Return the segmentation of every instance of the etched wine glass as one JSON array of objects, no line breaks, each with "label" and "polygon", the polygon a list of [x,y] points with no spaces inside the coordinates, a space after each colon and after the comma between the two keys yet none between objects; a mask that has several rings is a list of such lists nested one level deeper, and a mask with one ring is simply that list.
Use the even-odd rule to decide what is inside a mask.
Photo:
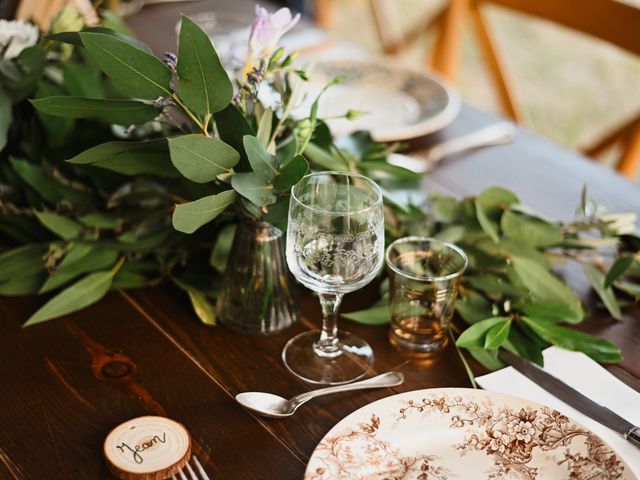
[{"label": "etched wine glass", "polygon": [[282,356],[285,365],[293,374],[310,383],[323,384],[338,384],[350,382],[364,375],[373,363],[373,352],[367,342],[355,335],[337,328],[337,318],[341,300],[345,294],[360,289],[373,279],[382,266],[384,255],[384,220],[381,189],[371,180],[355,173],[330,171],[309,174],[293,187],[290,201],[286,248],[287,263],[294,276],[304,285],[318,294],[323,312],[322,329],[303,333],[291,339],[284,348]]}]

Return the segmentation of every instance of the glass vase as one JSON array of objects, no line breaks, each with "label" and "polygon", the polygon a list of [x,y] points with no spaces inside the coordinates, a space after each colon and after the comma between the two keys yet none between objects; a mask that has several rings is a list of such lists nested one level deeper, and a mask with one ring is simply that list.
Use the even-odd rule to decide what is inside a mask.
[{"label": "glass vase", "polygon": [[218,305],[218,317],[221,323],[227,327],[245,334],[262,335],[278,332],[290,326],[298,320],[298,313],[294,300],[295,283],[287,267],[285,256],[285,238],[283,232],[267,222],[260,222],[243,219],[238,224],[225,274],[223,286]]}]

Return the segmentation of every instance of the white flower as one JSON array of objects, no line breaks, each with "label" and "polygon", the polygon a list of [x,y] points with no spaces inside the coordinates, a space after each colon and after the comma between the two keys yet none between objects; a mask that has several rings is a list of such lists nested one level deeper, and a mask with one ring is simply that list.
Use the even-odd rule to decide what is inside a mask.
[{"label": "white flower", "polygon": [[288,8],[282,8],[270,15],[267,10],[259,5],[256,5],[256,18],[252,26],[249,41],[249,58],[254,59],[259,59],[267,57],[272,54],[275,50],[281,37],[295,26],[299,21],[301,16],[298,12],[294,17]]},{"label": "white flower", "polygon": [[14,21],[0,20],[0,58],[8,59],[12,59],[18,56],[23,50],[36,44],[39,34],[37,27],[35,25],[19,20]]},{"label": "white flower", "polygon": [[520,421],[515,430],[515,436],[517,440],[523,441],[527,443],[531,442],[532,438],[535,433],[535,429],[532,424],[528,421]]},{"label": "white flower", "polygon": [[490,440],[489,449],[495,452],[504,453],[506,449],[507,439],[509,438],[500,431],[494,431],[492,435]]}]

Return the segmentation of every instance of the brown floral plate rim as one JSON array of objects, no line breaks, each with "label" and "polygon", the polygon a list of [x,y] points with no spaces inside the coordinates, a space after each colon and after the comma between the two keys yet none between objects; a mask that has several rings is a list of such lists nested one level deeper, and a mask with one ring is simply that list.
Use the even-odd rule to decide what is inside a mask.
[{"label": "brown floral plate rim", "polygon": [[[560,468],[572,479],[639,480],[630,467],[611,446],[585,426],[550,407],[516,396],[479,389],[446,387],[416,390],[389,396],[366,405],[351,413],[335,425],[324,437],[311,455],[305,474],[305,480],[350,479],[445,480],[459,477],[459,472],[449,464],[453,457],[448,450],[457,451],[461,458],[468,454],[485,454],[494,463],[485,474],[488,479],[518,478],[540,480],[538,466]],[[463,442],[447,446],[446,462],[440,462],[442,457],[422,452],[407,455],[397,446],[403,442],[398,433],[390,439],[383,438],[403,421],[408,426],[425,415],[422,421],[434,421],[430,416],[436,414],[441,415],[436,421],[441,422],[445,419],[458,436],[463,436]],[[433,446],[441,448],[442,441]]]}]

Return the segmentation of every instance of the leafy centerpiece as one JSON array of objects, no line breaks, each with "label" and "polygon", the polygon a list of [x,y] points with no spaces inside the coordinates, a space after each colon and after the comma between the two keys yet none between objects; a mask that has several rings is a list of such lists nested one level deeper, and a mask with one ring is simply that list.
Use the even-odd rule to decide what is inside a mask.
[{"label": "leafy centerpiece", "polygon": [[[319,93],[308,112],[299,113],[309,75],[277,42],[299,20],[284,8],[271,15],[260,7],[244,52],[230,79],[207,35],[190,18],[182,17],[177,53],[158,58],[115,17],[105,11],[100,27],[86,27],[73,9],[62,10],[47,36],[37,38],[31,25],[19,24],[22,45],[11,38],[0,64],[0,230],[17,246],[0,253],[0,295],[57,293],[28,319],[27,326],[73,312],[100,300],[108,291],[155,285],[168,279],[187,293],[197,315],[204,323],[215,324],[216,310],[213,299],[218,298],[236,224],[243,221],[262,222],[285,231],[290,188],[311,168],[360,172],[386,186],[420,179],[416,173],[386,163],[386,154],[396,147],[377,144],[363,131],[336,144],[326,123],[318,117]],[[494,188],[467,200],[433,197],[430,214],[414,205],[402,205],[384,191],[387,241],[411,233],[427,233],[461,244],[471,259],[469,274],[465,276],[457,311],[471,326],[463,332],[457,342],[492,369],[498,365],[496,350],[503,346],[540,363],[540,349],[550,343],[585,352],[602,361],[619,361],[620,352],[610,343],[558,325],[579,322],[586,316],[580,300],[552,270],[552,259],[578,260],[608,309],[616,319],[621,315],[614,292],[638,297],[638,285],[627,279],[638,275],[638,238],[632,235],[633,219],[624,216],[606,217],[585,203],[580,219],[563,225],[543,219],[522,207],[514,193]],[[384,298],[370,310],[345,315],[355,320],[380,323],[389,320]],[[584,239],[587,233],[598,233],[600,240]],[[345,116],[352,119],[361,113],[350,110]]]},{"label": "leafy centerpiece", "polygon": [[[640,238],[635,231],[636,213],[612,214],[589,199],[585,187],[575,220],[558,222],[544,218],[522,204],[514,192],[498,187],[485,189],[478,196],[461,199],[439,195],[432,195],[429,224],[417,213],[416,222],[404,224],[400,234],[427,234],[444,241],[454,242],[464,250],[469,259],[469,265],[463,277],[456,309],[465,324],[455,344],[464,348],[486,367],[493,370],[504,366],[498,357],[498,349],[503,348],[541,365],[543,361],[542,350],[550,345],[583,352],[601,362],[619,362],[622,358],[619,349],[610,342],[562,325],[581,323],[587,316],[587,309],[573,290],[554,271],[558,265],[578,276],[577,265],[598,296],[602,305],[613,319],[622,322],[622,308],[640,299]],[[349,313],[347,317],[359,322],[381,324],[389,321],[388,302],[383,283],[381,299],[373,309]]]}]

